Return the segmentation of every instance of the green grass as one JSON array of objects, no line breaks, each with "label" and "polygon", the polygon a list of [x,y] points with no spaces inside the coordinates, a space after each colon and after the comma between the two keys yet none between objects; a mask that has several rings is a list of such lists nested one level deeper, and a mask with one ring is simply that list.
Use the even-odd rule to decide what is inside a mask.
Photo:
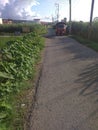
[{"label": "green grass", "polygon": [[82,44],[88,47],[93,49],[94,50],[98,52],[98,42],[96,42],[86,39],[82,38],[78,36],[72,35],[73,36],[69,36],[73,38]]},{"label": "green grass", "polygon": [[[8,47],[3,48],[3,51],[1,51],[1,74],[1,80],[0,86],[1,90],[0,92],[2,96],[0,98],[0,130],[23,130],[28,124],[28,119],[30,112],[31,106],[33,102],[34,99],[33,99],[35,92],[35,88],[34,88],[37,81],[36,76],[37,78],[36,71],[39,71],[38,68],[41,57],[41,51],[44,46],[44,40],[41,36],[34,33],[32,34],[28,34],[22,38],[22,40],[21,40],[17,42],[11,42],[11,41],[18,39],[18,37],[1,37],[1,42],[3,43],[3,47],[6,46],[6,44],[9,40],[10,42],[7,46]],[[7,71],[7,73],[14,74],[15,76],[14,81],[11,80],[7,82],[7,79],[5,80],[2,79],[2,73],[5,71]],[[5,85],[5,87],[3,86],[2,88],[2,83],[6,84]],[[15,65],[15,67],[13,70],[13,65]],[[5,88],[7,88],[7,92],[5,89]],[[12,88],[10,89],[8,91],[8,88]],[[4,55],[3,57],[2,55],[3,53]],[[18,57],[20,58],[16,58],[16,56]],[[8,67],[7,69],[5,68]],[[6,92],[8,93],[3,93]],[[4,67],[3,65],[4,63]],[[9,66],[10,64],[10,68]],[[8,69],[9,67],[9,71]]]},{"label": "green grass", "polygon": [[[5,126],[5,129],[4,128],[3,129],[0,129],[0,130],[3,130],[4,129],[4,130],[6,130],[6,126],[7,126],[7,130],[18,130],[19,129],[19,130],[23,130],[24,129],[24,125],[26,123],[26,120],[27,120],[27,114],[28,114],[30,108],[29,108],[31,105],[32,104],[32,99],[29,93],[31,93],[33,97],[33,92],[32,92],[34,88],[33,88],[34,86],[32,88],[32,81],[34,81],[32,80],[32,81],[25,81],[24,83],[21,84],[23,88],[24,87],[24,89],[21,89],[21,91],[18,93],[17,94],[13,94],[9,96],[9,102],[13,102],[11,103],[13,107],[13,109],[14,110],[10,116],[9,120],[6,121],[6,124],[3,124],[2,127],[4,127]],[[7,124],[8,124],[8,127]],[[22,106],[22,105],[24,105]],[[30,98],[31,98],[31,99]],[[1,127],[1,126],[0,127]]]},{"label": "green grass", "polygon": [[22,36],[0,36],[0,48],[1,48],[5,47],[7,42],[10,41],[12,41],[22,39]]}]

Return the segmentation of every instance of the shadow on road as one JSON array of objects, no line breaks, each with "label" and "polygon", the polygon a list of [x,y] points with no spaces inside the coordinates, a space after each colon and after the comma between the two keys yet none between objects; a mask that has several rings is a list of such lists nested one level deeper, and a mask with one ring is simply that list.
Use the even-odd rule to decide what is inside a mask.
[{"label": "shadow on road", "polygon": [[97,95],[98,93],[98,64],[94,64],[92,65],[91,65],[83,70],[81,74],[80,72],[79,78],[80,77],[77,81],[77,82],[81,82],[83,85],[81,89],[83,90],[80,91],[80,95],[84,95],[84,96],[93,94]]},{"label": "shadow on road", "polygon": [[81,83],[82,83],[82,85],[79,89],[79,96],[84,96],[85,100],[86,98],[89,103],[90,100],[90,103],[91,101],[94,108],[85,121],[85,123],[88,119],[88,121],[93,118],[94,118],[95,122],[96,121],[98,120],[98,103],[97,105],[98,101],[98,63],[94,64],[93,64],[87,67],[78,75],[79,77],[76,81],[76,82]]},{"label": "shadow on road", "polygon": [[[96,52],[89,48],[84,46],[84,45],[79,44],[78,42],[73,39],[66,37],[65,39],[66,47],[63,49],[66,49],[70,51],[70,52],[74,54],[73,60],[74,59],[78,59],[83,60],[95,58],[98,58],[98,54]],[[64,39],[61,40],[64,42]]]}]

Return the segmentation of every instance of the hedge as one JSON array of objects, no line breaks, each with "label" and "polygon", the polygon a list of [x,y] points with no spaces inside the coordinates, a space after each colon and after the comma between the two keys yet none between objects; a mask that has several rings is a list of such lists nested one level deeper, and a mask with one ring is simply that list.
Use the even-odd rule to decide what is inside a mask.
[{"label": "hedge", "polygon": [[93,27],[89,28],[89,23],[87,22],[72,22],[72,34],[75,35],[83,37],[83,38],[88,39],[89,33],[91,30],[91,36],[90,34],[89,40],[91,40],[97,42],[98,42],[98,22],[94,22],[93,21],[92,26]]},{"label": "hedge", "polygon": [[39,35],[40,34],[35,32],[28,34],[24,36],[22,40],[11,41],[7,43],[7,46],[1,50],[0,65],[0,129],[1,130],[5,129],[1,127],[3,127],[1,124],[5,124],[4,126],[8,127],[11,122],[12,118],[13,110],[14,112],[12,104],[9,100],[9,96],[10,98],[11,94],[15,94],[19,92],[22,88],[20,87],[24,87],[20,84],[25,81],[31,78],[34,72],[34,67],[36,64],[39,58],[40,52],[44,45],[44,41],[42,37]]}]

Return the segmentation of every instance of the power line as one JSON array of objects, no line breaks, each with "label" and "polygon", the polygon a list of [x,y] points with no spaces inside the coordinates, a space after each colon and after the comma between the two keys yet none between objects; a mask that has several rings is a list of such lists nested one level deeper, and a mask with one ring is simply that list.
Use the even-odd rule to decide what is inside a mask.
[{"label": "power line", "polygon": [[55,3],[56,11],[55,10],[57,21],[59,21],[59,3]]}]

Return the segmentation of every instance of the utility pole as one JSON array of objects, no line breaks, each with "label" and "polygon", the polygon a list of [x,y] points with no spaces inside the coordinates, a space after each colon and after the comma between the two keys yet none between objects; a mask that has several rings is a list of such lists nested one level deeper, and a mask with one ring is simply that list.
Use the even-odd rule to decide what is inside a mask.
[{"label": "utility pole", "polygon": [[94,0],[92,0],[91,8],[90,21],[90,26],[92,26],[92,20],[93,16],[94,4]]},{"label": "utility pole", "polygon": [[96,1],[92,0],[91,7],[90,20],[88,31],[88,39],[90,39],[92,30],[92,22],[93,16],[94,4],[94,2]]},{"label": "utility pole", "polygon": [[71,0],[69,0],[69,20],[71,23]]},{"label": "utility pole", "polygon": [[70,25],[69,30],[70,35],[71,33],[71,23],[72,11],[72,2],[73,1],[69,0],[69,25],[70,23],[69,27]]}]

